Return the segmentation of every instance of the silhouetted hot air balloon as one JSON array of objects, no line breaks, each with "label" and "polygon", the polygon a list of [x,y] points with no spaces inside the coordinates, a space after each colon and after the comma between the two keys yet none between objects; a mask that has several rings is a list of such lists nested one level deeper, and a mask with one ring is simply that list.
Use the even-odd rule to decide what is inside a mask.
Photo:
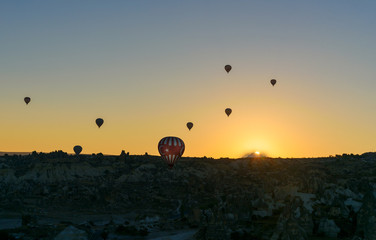
[{"label": "silhouetted hot air balloon", "polygon": [[75,145],[73,149],[77,156],[78,155],[82,152],[82,147],[78,145],[76,145],[76,147]]},{"label": "silhouetted hot air balloon", "polygon": [[97,118],[96,121],[95,121],[99,129],[103,124],[104,122],[105,121],[101,118]]},{"label": "silhouetted hot air balloon", "polygon": [[229,108],[226,108],[225,111],[225,112],[227,115],[228,117],[232,112],[233,111]]},{"label": "silhouetted hot air balloon", "polygon": [[224,67],[227,73],[229,73],[231,71],[232,67],[229,65],[227,65]]},{"label": "silhouetted hot air balloon", "polygon": [[25,97],[24,100],[26,104],[30,104],[28,103],[32,100],[31,99],[30,97]]},{"label": "silhouetted hot air balloon", "polygon": [[189,130],[191,130],[192,126],[193,128],[193,123],[192,122],[188,122],[186,125]]},{"label": "silhouetted hot air balloon", "polygon": [[277,81],[275,79],[271,79],[270,81],[273,87],[275,85]]},{"label": "silhouetted hot air balloon", "polygon": [[175,163],[183,154],[185,149],[185,146],[184,141],[177,137],[164,137],[159,141],[158,146],[158,150],[162,157],[166,162],[171,170]]}]

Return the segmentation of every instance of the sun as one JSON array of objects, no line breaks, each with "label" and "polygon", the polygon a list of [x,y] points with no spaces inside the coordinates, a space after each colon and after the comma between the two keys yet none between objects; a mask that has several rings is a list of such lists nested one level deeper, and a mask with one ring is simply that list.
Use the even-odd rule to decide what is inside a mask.
[{"label": "sun", "polygon": [[256,156],[257,155],[260,155],[260,152],[259,151],[255,151]]}]

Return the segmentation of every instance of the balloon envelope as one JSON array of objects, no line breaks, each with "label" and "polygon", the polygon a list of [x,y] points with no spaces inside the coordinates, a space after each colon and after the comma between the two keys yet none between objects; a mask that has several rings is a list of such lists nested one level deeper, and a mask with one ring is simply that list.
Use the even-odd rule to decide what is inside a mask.
[{"label": "balloon envelope", "polygon": [[77,156],[78,155],[82,152],[82,147],[78,145],[76,145],[76,147],[75,145],[73,149]]},{"label": "balloon envelope", "polygon": [[192,126],[193,128],[193,123],[192,122],[188,122],[186,125],[189,130],[191,130]]},{"label": "balloon envelope", "polygon": [[103,125],[104,121],[102,118],[97,118],[96,121],[96,123],[99,128]]},{"label": "balloon envelope", "polygon": [[275,85],[277,81],[275,79],[271,79],[270,81],[273,87]]},{"label": "balloon envelope", "polygon": [[226,108],[225,111],[225,112],[227,115],[228,117],[232,112],[233,111],[229,108]]},{"label": "balloon envelope", "polygon": [[30,97],[25,97],[24,100],[26,104],[30,104],[28,103],[32,100],[31,99]]},{"label": "balloon envelope", "polygon": [[170,137],[165,137],[160,140],[158,144],[158,150],[163,159],[164,159],[170,168],[171,169],[174,165],[177,160],[183,155],[185,148],[185,146],[184,141],[177,137],[168,136]]},{"label": "balloon envelope", "polygon": [[231,71],[232,67],[229,65],[227,65],[224,67],[227,73],[229,73]]}]

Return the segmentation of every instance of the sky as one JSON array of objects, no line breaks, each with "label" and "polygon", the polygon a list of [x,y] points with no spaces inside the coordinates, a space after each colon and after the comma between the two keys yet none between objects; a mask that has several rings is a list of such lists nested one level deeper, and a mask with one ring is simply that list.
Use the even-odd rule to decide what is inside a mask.
[{"label": "sky", "polygon": [[[199,157],[226,157],[237,158],[256,151],[272,157],[316,157],[347,153],[359,154],[376,150],[376,46],[376,2],[372,0],[355,1],[343,0],[324,0],[310,1],[292,0],[280,1],[208,0],[114,1],[76,0],[58,1],[8,1],[0,2],[0,151],[21,152],[31,151],[46,152],[61,150],[71,153],[74,145],[82,145],[84,154],[99,153],[119,155],[122,149],[131,154],[158,154],[157,144],[165,136],[179,136],[186,144],[184,156]],[[104,124],[99,130],[95,123],[95,118],[104,118]],[[233,67],[228,75],[223,68],[227,63]],[[228,118],[223,110],[228,107],[234,111]],[[23,100],[27,96],[31,97],[30,105],[26,105]],[[189,121],[195,124],[189,132],[186,125]],[[277,79],[277,84],[272,88],[269,79]]]}]

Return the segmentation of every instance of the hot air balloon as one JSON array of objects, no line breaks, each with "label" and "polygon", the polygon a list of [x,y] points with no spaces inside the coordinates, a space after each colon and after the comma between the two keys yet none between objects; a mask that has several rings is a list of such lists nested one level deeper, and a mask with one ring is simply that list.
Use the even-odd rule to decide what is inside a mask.
[{"label": "hot air balloon", "polygon": [[78,155],[82,152],[82,147],[78,145],[76,145],[76,147],[75,145],[73,149],[77,156]]},{"label": "hot air balloon", "polygon": [[232,67],[229,65],[227,65],[224,67],[227,73],[229,73],[231,71]]},{"label": "hot air balloon", "polygon": [[30,104],[28,103],[32,100],[31,99],[30,97],[25,97],[24,100],[26,104]]},{"label": "hot air balloon", "polygon": [[184,141],[177,137],[173,137],[169,136],[171,137],[165,137],[160,140],[158,144],[158,148],[159,152],[168,165],[171,170],[174,165],[175,163],[183,154],[185,149],[185,146]]},{"label": "hot air balloon", "polygon": [[101,118],[97,118],[96,121],[95,121],[99,129],[103,124],[104,122],[105,121]]},{"label": "hot air balloon", "polygon": [[275,85],[277,81],[275,79],[271,79],[270,82],[272,85],[273,87]]},{"label": "hot air balloon", "polygon": [[225,111],[225,112],[227,115],[228,117],[232,112],[233,111],[229,108],[226,108]]},{"label": "hot air balloon", "polygon": [[188,122],[186,125],[189,130],[191,130],[192,126],[193,128],[193,123],[192,122]]}]

